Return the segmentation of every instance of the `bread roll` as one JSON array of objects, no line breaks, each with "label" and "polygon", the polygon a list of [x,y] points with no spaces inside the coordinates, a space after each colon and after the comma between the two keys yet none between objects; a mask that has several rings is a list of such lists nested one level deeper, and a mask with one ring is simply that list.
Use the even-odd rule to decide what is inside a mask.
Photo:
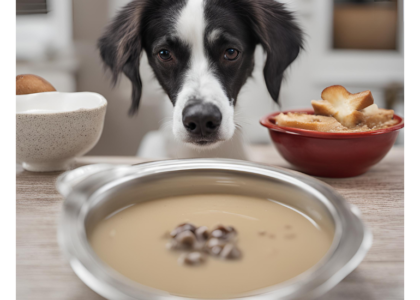
[{"label": "bread roll", "polygon": [[56,89],[47,81],[41,77],[35,75],[29,74],[24,74],[16,76],[16,95],[21,95],[28,94],[45,92],[56,91]]}]

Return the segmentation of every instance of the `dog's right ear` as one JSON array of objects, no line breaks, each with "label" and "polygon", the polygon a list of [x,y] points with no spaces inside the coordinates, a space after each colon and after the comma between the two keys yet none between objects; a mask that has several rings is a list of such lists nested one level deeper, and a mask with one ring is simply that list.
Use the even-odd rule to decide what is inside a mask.
[{"label": "dog's right ear", "polygon": [[284,72],[295,59],[303,48],[303,34],[291,13],[286,9],[285,5],[275,0],[249,0],[241,2],[248,5],[242,5],[242,9],[247,9],[250,21],[255,35],[258,41],[263,47],[267,55],[264,71],[264,76],[267,88],[273,100],[278,103],[279,99],[280,89]]},{"label": "dog's right ear", "polygon": [[140,76],[140,57],[142,49],[141,40],[141,18],[144,7],[147,0],[134,0],[125,6],[118,14],[111,24],[107,28],[105,32],[99,40],[98,45],[101,57],[106,66],[111,69],[114,86],[118,80],[120,73],[123,72],[130,80],[132,84],[132,102],[130,110],[130,115],[136,113],[138,109],[140,101],[142,89],[142,84]]}]

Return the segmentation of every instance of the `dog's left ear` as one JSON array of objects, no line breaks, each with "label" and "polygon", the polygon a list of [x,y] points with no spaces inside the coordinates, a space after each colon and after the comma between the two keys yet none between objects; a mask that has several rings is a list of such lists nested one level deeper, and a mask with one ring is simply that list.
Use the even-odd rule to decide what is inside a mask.
[{"label": "dog's left ear", "polygon": [[118,14],[111,24],[107,28],[105,32],[99,40],[98,45],[101,57],[106,66],[111,69],[113,82],[115,85],[121,72],[122,72],[129,78],[132,84],[132,104],[129,112],[131,115],[137,112],[139,106],[142,90],[142,84],[140,76],[140,58],[142,49],[140,32],[141,30],[141,16],[146,0],[134,0],[126,5]]},{"label": "dog's left ear", "polygon": [[264,71],[264,76],[267,88],[273,100],[278,102],[283,74],[286,69],[296,58],[303,47],[303,42],[302,31],[295,22],[294,18],[290,12],[285,9],[284,5],[274,0],[250,0],[252,15],[250,18],[254,33],[257,39],[262,45],[267,55]]}]

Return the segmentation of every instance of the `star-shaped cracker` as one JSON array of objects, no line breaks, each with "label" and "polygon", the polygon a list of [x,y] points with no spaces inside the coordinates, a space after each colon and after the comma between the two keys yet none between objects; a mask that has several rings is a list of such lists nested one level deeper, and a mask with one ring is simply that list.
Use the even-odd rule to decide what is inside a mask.
[{"label": "star-shaped cracker", "polygon": [[360,111],[374,103],[372,95],[370,91],[366,91],[355,94],[352,94],[346,90],[343,86],[335,85],[325,88],[321,95],[322,100],[312,100],[311,103],[314,109],[316,115],[332,116],[343,125],[349,128],[353,128],[363,121],[363,113]]}]

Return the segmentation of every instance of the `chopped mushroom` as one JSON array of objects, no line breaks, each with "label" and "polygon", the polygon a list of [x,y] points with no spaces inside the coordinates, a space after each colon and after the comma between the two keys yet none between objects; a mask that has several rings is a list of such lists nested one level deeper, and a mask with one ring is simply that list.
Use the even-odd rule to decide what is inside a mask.
[{"label": "chopped mushroom", "polygon": [[231,226],[217,225],[210,233],[207,227],[203,226],[197,227],[189,223],[184,223],[177,226],[170,234],[171,239],[167,244],[167,248],[170,250],[187,250],[192,252],[185,253],[180,256],[179,261],[181,264],[190,265],[198,265],[205,262],[207,254],[224,259],[238,259],[243,255],[236,245],[236,241],[237,231]]}]

